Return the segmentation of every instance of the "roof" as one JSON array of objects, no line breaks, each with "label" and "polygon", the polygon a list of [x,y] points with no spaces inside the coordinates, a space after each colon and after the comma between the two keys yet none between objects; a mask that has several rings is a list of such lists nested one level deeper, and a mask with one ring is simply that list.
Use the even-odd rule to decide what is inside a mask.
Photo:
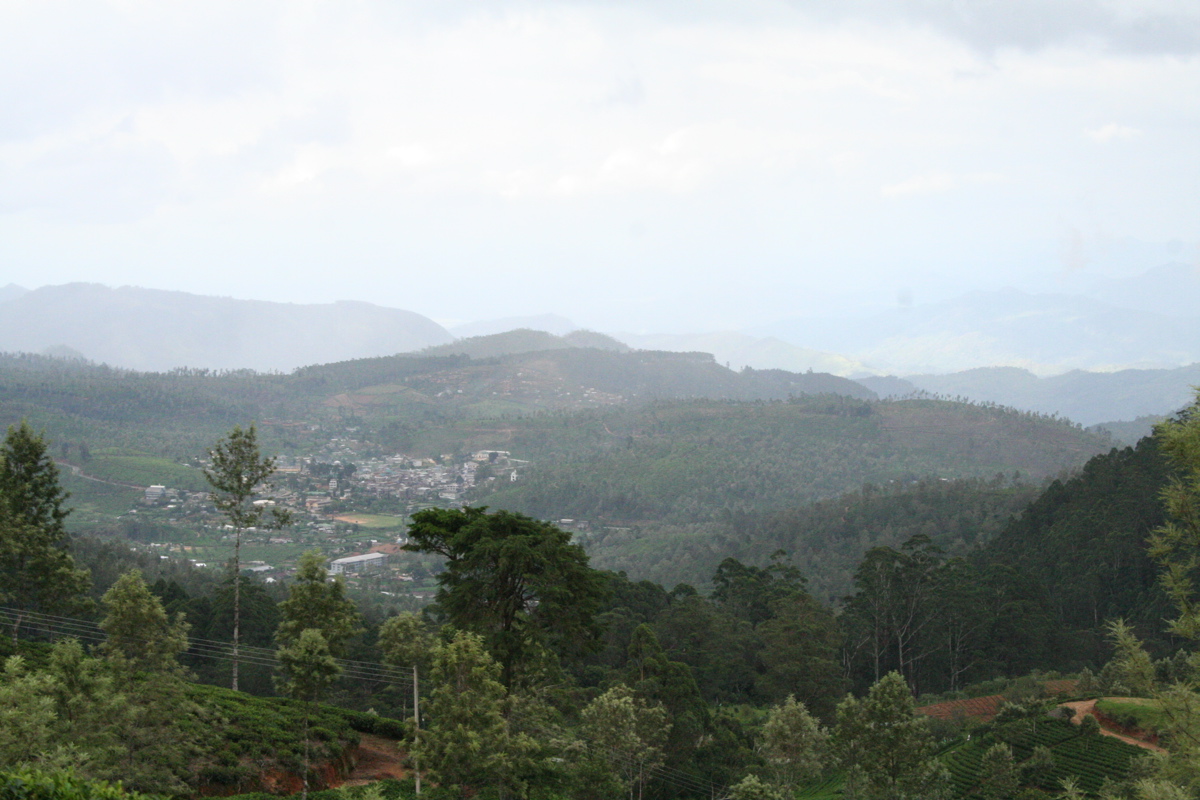
[{"label": "roof", "polygon": [[341,565],[380,560],[388,558],[386,553],[368,553],[366,554],[345,557],[334,560],[331,564],[337,564]]}]

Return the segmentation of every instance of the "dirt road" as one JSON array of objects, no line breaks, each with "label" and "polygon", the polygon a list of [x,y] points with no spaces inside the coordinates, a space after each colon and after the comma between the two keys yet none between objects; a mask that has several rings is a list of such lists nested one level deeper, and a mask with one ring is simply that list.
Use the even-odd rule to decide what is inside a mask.
[{"label": "dirt road", "polygon": [[[1061,704],[1075,711],[1072,722],[1077,725],[1081,724],[1084,717],[1089,716],[1094,716],[1094,707],[1097,702],[1096,698],[1091,700],[1074,701]],[[1100,732],[1104,735],[1116,738],[1126,743],[1156,752],[1166,752],[1162,747],[1108,730],[1102,726]]]}]

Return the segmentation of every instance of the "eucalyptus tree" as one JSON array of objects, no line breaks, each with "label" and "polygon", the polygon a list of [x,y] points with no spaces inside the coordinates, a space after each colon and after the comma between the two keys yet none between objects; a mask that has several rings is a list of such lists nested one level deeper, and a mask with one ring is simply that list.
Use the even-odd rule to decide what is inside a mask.
[{"label": "eucalyptus tree", "polygon": [[228,520],[234,532],[234,554],[232,566],[234,593],[232,644],[232,690],[238,690],[238,676],[240,629],[240,545],[243,531],[249,528],[279,528],[291,523],[290,513],[273,505],[258,502],[269,478],[275,471],[275,459],[261,456],[254,424],[245,429],[235,426],[225,438],[209,451],[210,466],[204,469],[204,475],[211,488],[209,497],[216,507]]}]

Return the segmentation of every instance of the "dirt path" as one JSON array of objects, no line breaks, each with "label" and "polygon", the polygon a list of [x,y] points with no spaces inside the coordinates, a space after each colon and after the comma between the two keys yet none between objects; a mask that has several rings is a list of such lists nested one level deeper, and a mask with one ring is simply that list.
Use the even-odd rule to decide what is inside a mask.
[{"label": "dirt path", "polygon": [[386,779],[403,779],[407,773],[403,765],[405,754],[395,741],[367,734],[360,734],[360,743],[357,755],[357,763],[354,769],[341,784],[345,786],[359,786]]},{"label": "dirt path", "polygon": [[[1097,702],[1096,698],[1091,700],[1075,701],[1060,704],[1066,707],[1073,709],[1075,713],[1072,718],[1072,722],[1077,725],[1081,724],[1084,717],[1089,716],[1094,716],[1094,707]],[[1104,735],[1114,737],[1126,743],[1156,752],[1166,752],[1164,748],[1156,745],[1111,731],[1101,726],[1100,732]]]}]

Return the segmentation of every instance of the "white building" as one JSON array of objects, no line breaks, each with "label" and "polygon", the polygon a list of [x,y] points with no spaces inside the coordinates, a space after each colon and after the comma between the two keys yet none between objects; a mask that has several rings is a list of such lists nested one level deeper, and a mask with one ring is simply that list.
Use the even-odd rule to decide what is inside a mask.
[{"label": "white building", "polygon": [[384,553],[368,553],[366,554],[339,558],[331,562],[330,572],[335,575],[340,574],[362,574],[382,571],[388,562],[388,555]]}]

